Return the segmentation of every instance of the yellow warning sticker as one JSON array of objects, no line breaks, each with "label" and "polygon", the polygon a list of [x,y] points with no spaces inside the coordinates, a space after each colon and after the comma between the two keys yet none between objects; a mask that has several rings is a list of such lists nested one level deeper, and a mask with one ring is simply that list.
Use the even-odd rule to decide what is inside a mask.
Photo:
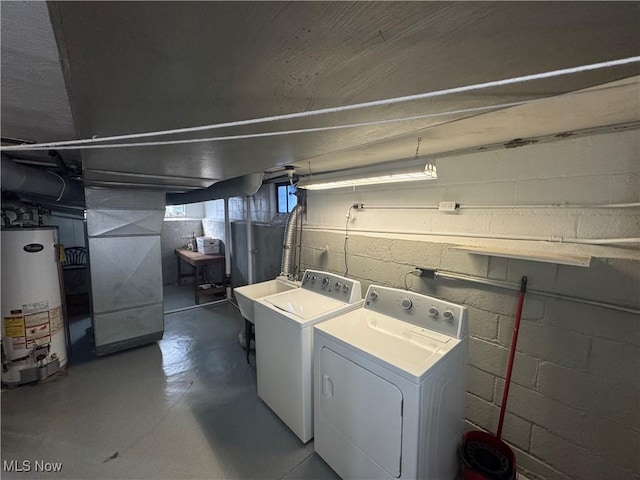
[{"label": "yellow warning sticker", "polygon": [[20,315],[13,315],[4,317],[4,332],[6,337],[25,337],[25,325],[24,316]]}]

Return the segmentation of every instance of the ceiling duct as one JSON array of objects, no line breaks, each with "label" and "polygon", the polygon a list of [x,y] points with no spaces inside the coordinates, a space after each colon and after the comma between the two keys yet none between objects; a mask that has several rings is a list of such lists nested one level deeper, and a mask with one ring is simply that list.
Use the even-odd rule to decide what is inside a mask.
[{"label": "ceiling duct", "polygon": [[72,206],[84,206],[84,196],[83,185],[80,180],[64,177],[51,171],[21,165],[2,154],[1,163],[2,174],[1,183],[2,190],[14,192],[24,199],[38,203],[57,204]]},{"label": "ceiling duct", "polygon": [[250,196],[255,194],[262,184],[264,173],[254,173],[218,182],[208,188],[196,190],[185,193],[171,193],[166,195],[166,205],[178,205],[208,201],[241,196]]}]

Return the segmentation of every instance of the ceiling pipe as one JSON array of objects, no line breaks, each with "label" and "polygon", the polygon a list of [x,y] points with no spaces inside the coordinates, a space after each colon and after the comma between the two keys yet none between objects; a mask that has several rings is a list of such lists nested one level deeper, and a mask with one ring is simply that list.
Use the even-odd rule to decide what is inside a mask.
[{"label": "ceiling pipe", "polygon": [[255,173],[218,182],[207,188],[195,190],[184,193],[169,193],[166,197],[166,205],[178,205],[208,201],[228,198],[232,197],[251,196],[255,194],[262,185],[264,173]]},{"label": "ceiling pipe", "polygon": [[22,199],[39,203],[44,203],[77,206],[84,206],[84,194],[83,183],[79,180],[63,177],[52,171],[29,167],[16,163],[3,154],[1,160],[1,170],[2,174],[1,183],[2,190],[16,193]]}]

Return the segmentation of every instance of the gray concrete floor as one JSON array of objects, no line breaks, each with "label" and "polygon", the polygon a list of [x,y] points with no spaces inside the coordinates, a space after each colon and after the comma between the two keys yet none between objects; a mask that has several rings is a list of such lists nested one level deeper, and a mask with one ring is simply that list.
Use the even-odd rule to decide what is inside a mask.
[{"label": "gray concrete floor", "polygon": [[195,302],[193,290],[193,286],[189,285],[179,286],[175,284],[163,285],[163,295],[164,311],[166,312],[195,305]]},{"label": "gray concrete floor", "polygon": [[[175,284],[163,285],[163,291],[164,313],[171,312],[175,310],[195,306],[196,306],[193,285],[187,284],[179,286]],[[208,296],[201,296],[201,304],[218,301],[225,298],[223,295],[212,295]]]},{"label": "gray concrete floor", "polygon": [[[240,314],[231,304],[217,305],[166,315],[164,339],[158,343],[99,358],[92,356],[87,339],[88,319],[75,319],[71,324],[73,343],[72,360],[67,374],[46,383],[3,391],[1,395],[2,431],[2,462],[30,461],[31,472],[2,472],[2,478],[127,479],[177,479],[188,478],[211,479],[337,479],[336,474],[313,452],[313,442],[304,445],[256,395],[256,369],[246,363],[244,350],[239,345],[237,335],[243,324]],[[35,472],[35,461],[62,462],[62,471],[57,473]]]}]

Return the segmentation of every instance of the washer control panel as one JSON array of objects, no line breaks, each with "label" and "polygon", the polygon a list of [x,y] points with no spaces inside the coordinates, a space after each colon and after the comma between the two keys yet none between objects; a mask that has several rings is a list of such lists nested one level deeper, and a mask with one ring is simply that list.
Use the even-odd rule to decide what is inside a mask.
[{"label": "washer control panel", "polygon": [[381,286],[371,285],[366,294],[364,308],[394,318],[414,324],[420,327],[456,338],[463,338],[468,332],[467,308],[461,305],[451,303],[441,299],[408,291]]},{"label": "washer control panel", "polygon": [[348,303],[354,303],[362,300],[362,294],[361,285],[359,281],[337,275],[327,272],[311,270],[307,270],[302,279],[302,284],[301,288]]}]

